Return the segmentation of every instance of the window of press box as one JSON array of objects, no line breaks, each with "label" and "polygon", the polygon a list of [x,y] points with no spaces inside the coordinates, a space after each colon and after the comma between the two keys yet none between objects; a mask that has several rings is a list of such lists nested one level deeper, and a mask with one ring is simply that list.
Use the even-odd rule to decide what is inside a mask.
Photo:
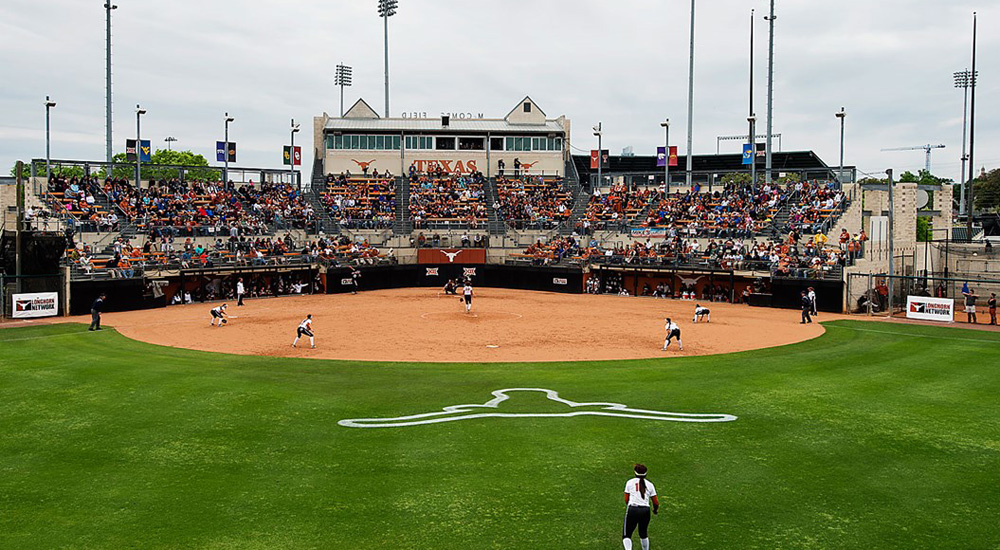
[{"label": "window of press box", "polygon": [[437,137],[435,150],[455,150],[456,138],[452,137]]},{"label": "window of press box", "polygon": [[485,150],[485,138],[461,137],[458,142],[459,150]]},{"label": "window of press box", "polygon": [[490,139],[490,149],[494,151],[504,150],[504,138],[494,137]]}]

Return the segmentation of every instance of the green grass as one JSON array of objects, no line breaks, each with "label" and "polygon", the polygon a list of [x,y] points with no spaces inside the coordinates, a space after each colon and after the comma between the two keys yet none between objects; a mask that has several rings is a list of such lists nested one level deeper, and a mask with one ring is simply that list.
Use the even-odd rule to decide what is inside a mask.
[{"label": "green grass", "polygon": [[[1000,548],[1000,335],[934,327],[834,321],[822,338],[800,344],[747,353],[688,359],[556,364],[381,364],[230,356],[164,348],[131,341],[112,331],[89,333],[79,324],[0,330],[0,548],[526,548],[620,548],[621,492],[634,461],[647,463],[664,505],[649,529],[656,548]],[[644,409],[738,415],[734,423],[696,424],[599,417],[484,419],[393,429],[352,429],[336,425],[344,418],[389,417],[434,411],[448,405],[486,402],[492,390],[511,387],[547,387],[574,401],[613,401]],[[533,408],[551,407],[536,399]]]}]

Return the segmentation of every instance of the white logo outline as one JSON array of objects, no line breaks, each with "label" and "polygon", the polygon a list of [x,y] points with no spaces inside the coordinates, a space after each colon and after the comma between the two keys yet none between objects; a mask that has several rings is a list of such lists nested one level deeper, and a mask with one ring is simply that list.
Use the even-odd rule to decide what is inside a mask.
[{"label": "white logo outline", "polygon": [[[491,392],[494,398],[482,404],[471,404],[447,406],[440,411],[388,418],[360,418],[339,420],[337,425],[354,428],[389,428],[406,427],[482,418],[547,418],[589,416],[602,416],[663,421],[702,423],[730,422],[737,420],[737,416],[720,413],[680,413],[629,408],[625,404],[605,402],[576,402],[559,397],[558,391],[541,388],[507,388]],[[602,410],[585,410],[562,413],[527,413],[473,412],[482,409],[497,409],[500,403],[509,399],[508,392],[544,392],[548,399],[574,408],[581,407],[602,407]]]},{"label": "white logo outline", "polygon": [[448,257],[449,261],[449,263],[454,263],[455,258],[462,252],[462,250],[458,250],[454,252],[449,252],[445,250],[441,250],[441,253]]}]

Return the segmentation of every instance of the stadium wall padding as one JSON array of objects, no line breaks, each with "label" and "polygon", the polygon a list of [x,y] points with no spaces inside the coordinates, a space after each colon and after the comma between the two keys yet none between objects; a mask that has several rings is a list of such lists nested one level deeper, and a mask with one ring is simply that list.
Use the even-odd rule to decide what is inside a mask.
[{"label": "stadium wall padding", "polygon": [[[469,269],[474,286],[570,293],[583,293],[583,273],[581,269],[484,265],[438,264],[434,265],[402,265],[383,267],[360,267],[359,290],[370,290],[415,287],[443,287],[449,279],[462,279]],[[352,291],[351,271],[348,267],[327,271],[327,292],[332,294]]]},{"label": "stadium wall padding", "polygon": [[772,307],[796,309],[801,309],[801,291],[813,286],[817,296],[817,310],[832,313],[842,313],[844,282],[837,281],[806,279],[789,279],[775,278],[771,280]]},{"label": "stadium wall padding", "polygon": [[166,297],[154,298],[143,279],[112,279],[95,281],[75,281],[71,283],[70,315],[88,315],[93,302],[102,292],[108,296],[105,302],[105,312],[112,312],[138,310],[158,308],[167,306]]}]

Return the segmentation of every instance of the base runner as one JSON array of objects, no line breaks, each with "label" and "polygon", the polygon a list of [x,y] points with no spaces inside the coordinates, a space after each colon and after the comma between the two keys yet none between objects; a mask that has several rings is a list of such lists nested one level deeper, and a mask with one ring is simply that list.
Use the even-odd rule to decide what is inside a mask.
[{"label": "base runner", "polygon": [[306,319],[301,322],[297,328],[296,337],[292,344],[292,348],[296,347],[299,340],[302,336],[308,336],[310,341],[311,348],[315,348],[314,339],[314,335],[311,329],[312,322],[312,318],[311,314],[308,314]]},{"label": "base runner", "polygon": [[[228,322],[226,310],[227,310],[227,305],[228,304],[224,303],[221,305],[211,309],[211,317],[212,315],[211,325],[220,327]],[[217,319],[219,322],[217,326],[216,323]]]}]

